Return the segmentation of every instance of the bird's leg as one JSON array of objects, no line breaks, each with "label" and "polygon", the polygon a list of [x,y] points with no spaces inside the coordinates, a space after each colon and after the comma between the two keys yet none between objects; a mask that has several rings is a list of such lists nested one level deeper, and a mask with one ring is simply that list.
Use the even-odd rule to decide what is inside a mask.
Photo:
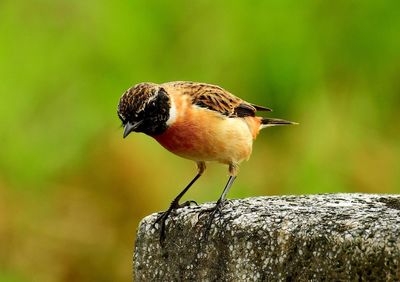
[{"label": "bird's leg", "polygon": [[231,164],[229,167],[230,176],[226,185],[220,197],[213,208],[210,208],[202,211],[199,216],[204,213],[207,212],[211,212],[207,222],[205,231],[204,236],[204,237],[207,241],[208,236],[212,223],[213,220],[217,212],[219,213],[225,201],[226,196],[230,189],[233,183],[236,178],[237,171],[237,167],[235,165]]},{"label": "bird's leg", "polygon": [[205,212],[210,212],[210,213],[206,226],[204,237],[207,240],[209,232],[211,228],[212,223],[217,212],[218,214],[224,204],[226,195],[228,192],[233,183],[236,178],[236,176],[230,176],[226,185],[222,193],[215,206],[209,209],[202,211],[201,214]]},{"label": "bird's leg", "polygon": [[160,222],[160,244],[162,245],[164,241],[166,236],[165,232],[166,226],[166,221],[172,211],[176,210],[176,209],[190,205],[191,203],[195,203],[198,204],[194,201],[187,201],[182,204],[179,204],[179,201],[182,197],[196,181],[203,173],[204,172],[206,167],[205,162],[197,162],[198,169],[198,173],[197,174],[191,181],[176,197],[171,203],[170,206],[167,211],[164,212],[159,215],[155,222],[156,223]]}]

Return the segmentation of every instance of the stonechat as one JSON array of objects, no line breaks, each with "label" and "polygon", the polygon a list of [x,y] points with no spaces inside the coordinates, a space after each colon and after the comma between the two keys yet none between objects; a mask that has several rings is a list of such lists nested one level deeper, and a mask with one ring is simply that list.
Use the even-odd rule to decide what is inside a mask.
[{"label": "stonechat", "polygon": [[227,165],[229,169],[229,178],[214,208],[210,209],[211,214],[208,222],[206,234],[215,215],[223,205],[225,198],[237,175],[239,164],[244,160],[248,160],[252,151],[252,145],[261,129],[274,126],[295,124],[297,123],[281,119],[260,117],[255,113],[265,111],[271,111],[271,109],[244,101],[219,86],[203,83],[178,81],[160,84],[150,83],[140,83],[128,89],[120,99],[117,112],[124,128],[123,137],[125,138],[132,132],[142,132],[152,137],[168,150],[181,157],[197,162],[198,172],[192,180],[175,198],[168,209],[159,216],[156,222],[160,222],[160,243],[164,241],[166,228],[165,224],[166,220],[173,210],[189,205],[193,200],[180,204],[179,202],[182,197],[206,169],[206,162],[215,161]]}]

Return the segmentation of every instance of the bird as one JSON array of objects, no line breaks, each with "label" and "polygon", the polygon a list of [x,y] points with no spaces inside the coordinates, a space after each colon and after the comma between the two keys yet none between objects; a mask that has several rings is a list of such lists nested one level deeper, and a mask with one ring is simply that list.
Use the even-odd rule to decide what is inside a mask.
[{"label": "bird", "polygon": [[236,96],[219,86],[213,84],[185,81],[174,81],[160,84],[145,82],[134,85],[124,92],[118,103],[117,113],[123,127],[123,139],[133,132],[143,133],[153,138],[167,150],[179,156],[197,162],[197,174],[174,199],[167,210],[157,218],[156,223],[160,223],[160,242],[163,243],[166,238],[166,221],[173,211],[197,202],[193,201],[180,202],[181,198],[206,170],[206,162],[218,162],[228,166],[229,177],[221,195],[213,208],[206,210],[210,213],[206,233],[209,229],[216,213],[220,211],[225,201],[226,196],[237,176],[240,162],[250,158],[253,143],[261,129],[274,126],[291,125],[298,123],[281,119],[257,116],[257,112],[271,112],[270,108],[250,103]]}]

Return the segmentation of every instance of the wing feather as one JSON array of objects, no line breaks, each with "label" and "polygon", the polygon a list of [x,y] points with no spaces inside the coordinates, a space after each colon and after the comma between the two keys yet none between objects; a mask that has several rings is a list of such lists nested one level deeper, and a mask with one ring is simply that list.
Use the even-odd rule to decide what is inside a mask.
[{"label": "wing feather", "polygon": [[186,82],[174,82],[172,86],[181,88],[182,93],[190,96],[192,104],[214,111],[221,113],[223,115],[230,117],[238,117],[255,116],[257,111],[270,111],[270,109],[265,107],[254,105],[239,98],[219,86],[204,83]]}]

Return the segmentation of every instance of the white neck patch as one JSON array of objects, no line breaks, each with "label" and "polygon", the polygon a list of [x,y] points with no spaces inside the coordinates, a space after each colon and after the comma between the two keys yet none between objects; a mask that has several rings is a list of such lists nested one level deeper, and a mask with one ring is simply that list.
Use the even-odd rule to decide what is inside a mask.
[{"label": "white neck patch", "polygon": [[169,117],[166,123],[169,126],[173,124],[176,121],[177,115],[176,107],[172,96],[170,94],[170,101],[171,103],[169,111]]}]

